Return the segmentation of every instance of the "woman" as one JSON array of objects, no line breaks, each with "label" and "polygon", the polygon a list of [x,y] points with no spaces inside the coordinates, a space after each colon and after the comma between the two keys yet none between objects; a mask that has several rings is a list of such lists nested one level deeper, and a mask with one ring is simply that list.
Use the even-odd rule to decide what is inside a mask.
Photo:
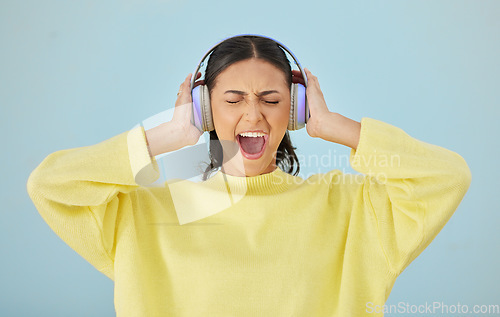
[{"label": "woman", "polygon": [[[115,281],[115,307],[118,316],[368,316],[379,315],[397,277],[432,240],[451,216],[468,189],[471,178],[469,168],[461,156],[443,148],[416,140],[397,127],[369,118],[357,122],[328,110],[316,77],[307,70],[307,96],[310,112],[306,127],[310,136],[351,147],[351,166],[365,176],[361,178],[335,170],[303,179],[291,174],[298,163],[286,131],[290,108],[290,84],[303,81],[298,71],[291,71],[283,51],[270,39],[251,36],[229,38],[219,45],[211,55],[203,84],[209,88],[214,128],[210,138],[220,140],[211,147],[211,162],[206,171],[204,182],[167,182],[163,188],[138,186],[137,176],[147,166],[155,166],[155,156],[196,143],[201,133],[191,122],[190,74],[181,85],[172,121],[146,131],[139,127],[92,146],[61,151],[49,155],[28,179],[28,191],[43,218],[62,239],[98,269]],[[179,225],[179,210],[204,215],[186,225]],[[222,168],[209,178],[209,173],[218,168]]]}]

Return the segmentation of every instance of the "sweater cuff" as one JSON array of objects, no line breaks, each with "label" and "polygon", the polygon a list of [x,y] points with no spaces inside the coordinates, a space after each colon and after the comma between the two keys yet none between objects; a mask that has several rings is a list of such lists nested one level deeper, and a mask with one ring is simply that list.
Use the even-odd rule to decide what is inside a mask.
[{"label": "sweater cuff", "polygon": [[151,157],[149,152],[144,129],[144,126],[138,126],[129,131],[127,135],[127,140],[129,157],[132,173],[133,173],[135,182],[139,185],[148,185],[156,181],[160,175],[159,168],[155,157]]},{"label": "sweater cuff", "polygon": [[360,137],[357,149],[351,149],[350,156],[350,164],[353,169],[363,174],[374,177],[381,183],[385,183],[388,177],[387,173],[389,169],[399,168],[401,163],[400,160],[400,152],[407,150],[412,139],[401,129],[384,122],[370,118],[364,117],[361,121],[361,126]]}]

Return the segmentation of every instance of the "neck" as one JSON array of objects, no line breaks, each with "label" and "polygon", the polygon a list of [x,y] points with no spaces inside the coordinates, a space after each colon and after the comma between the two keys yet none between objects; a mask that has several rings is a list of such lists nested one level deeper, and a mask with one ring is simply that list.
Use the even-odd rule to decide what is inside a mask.
[{"label": "neck", "polygon": [[224,191],[228,191],[235,195],[259,195],[276,194],[284,191],[295,184],[299,183],[303,180],[299,177],[295,177],[284,172],[279,168],[275,168],[273,171],[255,176],[238,176],[227,174],[222,170],[217,172],[213,177],[206,181],[206,185]]},{"label": "neck", "polygon": [[277,168],[278,167],[274,165],[270,166],[263,171],[254,172],[250,170],[245,170],[243,171],[239,169],[235,169],[230,166],[224,165],[222,166],[221,167],[221,172],[225,174],[226,175],[228,175],[236,177],[253,177],[261,175],[268,174],[274,172]]},{"label": "neck", "polygon": [[[260,175],[271,173],[277,169],[276,161],[275,157],[273,160],[267,167],[263,168],[260,166],[255,167],[251,166],[245,166],[245,160],[241,157],[236,156],[228,161],[224,161],[221,167],[221,171],[225,174],[237,177],[254,177]],[[248,163],[254,163],[253,161]]]}]

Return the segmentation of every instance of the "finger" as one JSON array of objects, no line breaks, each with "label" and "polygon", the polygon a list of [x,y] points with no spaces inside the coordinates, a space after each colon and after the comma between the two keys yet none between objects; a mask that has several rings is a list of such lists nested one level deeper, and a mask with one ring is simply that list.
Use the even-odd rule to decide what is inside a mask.
[{"label": "finger", "polygon": [[179,90],[177,94],[177,100],[176,104],[178,104],[190,102],[191,98],[190,89],[190,83],[192,74],[190,73],[186,78],[182,84],[180,85]]},{"label": "finger", "polygon": [[309,71],[309,69],[305,68],[304,69],[304,70],[308,80],[308,82],[310,82],[318,86],[319,88],[319,83],[318,78]]},{"label": "finger", "polygon": [[190,73],[181,84],[179,88],[179,92],[180,91],[184,88],[185,85],[190,83],[191,75],[191,73]]},{"label": "finger", "polygon": [[183,93],[188,90],[189,90],[190,86],[190,85],[192,74],[190,73],[186,78],[182,85],[181,86],[182,93]]},{"label": "finger", "polygon": [[304,71],[308,79],[310,78],[313,79],[317,79],[317,77],[312,74],[309,69],[305,68],[304,67]]}]

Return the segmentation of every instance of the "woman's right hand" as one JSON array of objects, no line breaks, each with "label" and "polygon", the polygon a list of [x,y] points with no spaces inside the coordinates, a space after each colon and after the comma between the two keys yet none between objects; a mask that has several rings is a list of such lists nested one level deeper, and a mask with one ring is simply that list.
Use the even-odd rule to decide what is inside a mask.
[{"label": "woman's right hand", "polygon": [[[180,86],[178,96],[175,105],[174,113],[171,121],[163,123],[156,127],[146,131],[146,137],[151,156],[155,156],[160,154],[177,150],[187,146],[196,144],[203,133],[191,123],[192,111],[192,100],[190,87],[191,77],[190,73]],[[201,77],[201,73],[197,73],[197,78]]]},{"label": "woman's right hand", "polygon": [[[192,113],[192,97],[190,88],[191,84],[191,74],[189,74],[184,81],[180,86],[178,96],[175,105],[174,114],[172,119],[170,122],[175,126],[178,131],[182,133],[183,138],[185,145],[193,145],[197,143],[199,139],[203,132],[199,130],[191,123]],[[197,74],[197,79],[201,76],[201,72]]]}]

